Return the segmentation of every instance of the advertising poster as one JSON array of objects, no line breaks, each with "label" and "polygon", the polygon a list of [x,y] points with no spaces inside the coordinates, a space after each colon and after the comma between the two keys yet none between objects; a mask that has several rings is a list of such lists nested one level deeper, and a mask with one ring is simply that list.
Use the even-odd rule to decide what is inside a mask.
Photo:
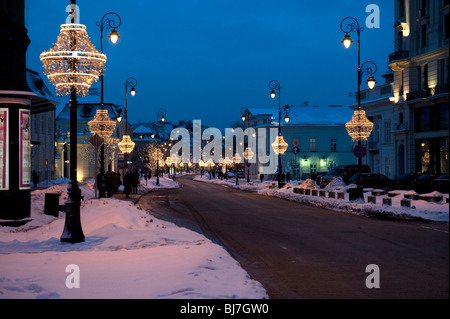
[{"label": "advertising poster", "polygon": [[9,170],[8,163],[9,165],[8,152],[9,139],[8,132],[8,109],[4,108],[0,108],[0,190],[8,190],[9,184]]},{"label": "advertising poster", "polygon": [[20,174],[19,189],[29,189],[31,185],[31,126],[30,111],[25,109],[19,109],[19,134],[20,160],[20,164],[19,168],[20,170]]}]

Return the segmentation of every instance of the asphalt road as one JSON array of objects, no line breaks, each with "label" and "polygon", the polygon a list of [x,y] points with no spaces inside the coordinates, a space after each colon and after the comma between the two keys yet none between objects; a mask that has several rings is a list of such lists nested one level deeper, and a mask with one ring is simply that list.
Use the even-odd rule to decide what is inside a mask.
[{"label": "asphalt road", "polygon": [[[449,232],[448,224],[384,220],[359,216],[308,206],[295,202],[238,190],[223,186],[193,181],[191,177],[177,178],[182,185],[180,189],[153,192],[142,196],[138,203],[156,217],[202,233],[212,240],[223,245],[252,277],[263,285],[271,298],[279,299],[392,298],[449,298]],[[380,288],[367,288],[366,279],[375,275],[372,271],[366,273],[366,267],[371,264],[378,265]]]}]

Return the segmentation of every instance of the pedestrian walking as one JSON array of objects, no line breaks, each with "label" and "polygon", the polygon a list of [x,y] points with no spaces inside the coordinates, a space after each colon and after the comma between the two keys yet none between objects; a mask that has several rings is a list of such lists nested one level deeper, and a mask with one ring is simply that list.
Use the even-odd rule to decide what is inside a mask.
[{"label": "pedestrian walking", "polygon": [[112,197],[113,189],[112,184],[112,180],[111,171],[110,173],[109,171],[105,173],[105,186],[106,186],[105,190],[107,198],[108,198]]},{"label": "pedestrian walking", "polygon": [[35,171],[37,170],[33,170],[32,176],[34,187],[36,188],[39,182],[39,176],[37,172]]},{"label": "pedestrian walking", "polygon": [[124,176],[123,182],[124,186],[124,193],[126,196],[126,198],[129,198],[129,194],[131,193],[132,177],[130,172],[127,172]]},{"label": "pedestrian walking", "polygon": [[286,180],[288,184],[289,183],[291,178],[290,172],[287,172],[286,176]]},{"label": "pedestrian walking", "polygon": [[113,194],[117,194],[118,192],[119,182],[119,178],[117,173],[116,172],[112,172],[111,174],[112,186],[112,192]]},{"label": "pedestrian walking", "polygon": [[264,179],[264,174],[260,174],[260,182],[262,183]]},{"label": "pedestrian walking", "polygon": [[137,171],[132,174],[132,190],[134,194],[137,194],[138,193],[137,190],[139,182],[139,174]]}]

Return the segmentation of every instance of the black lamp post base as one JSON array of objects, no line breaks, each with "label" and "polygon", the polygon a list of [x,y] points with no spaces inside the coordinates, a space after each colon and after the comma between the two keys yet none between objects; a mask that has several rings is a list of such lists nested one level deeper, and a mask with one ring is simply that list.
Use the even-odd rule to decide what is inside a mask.
[{"label": "black lamp post base", "polygon": [[81,190],[79,189],[77,181],[70,180],[68,187],[68,198],[65,204],[65,209],[66,213],[64,229],[60,239],[61,242],[65,242],[76,243],[85,241],[85,237],[82,230],[80,216],[81,194]]},{"label": "black lamp post base", "polygon": [[98,192],[99,190],[98,198],[105,198],[106,196],[106,184],[105,175],[104,171],[101,171],[99,175],[98,182],[97,180],[98,186]]}]

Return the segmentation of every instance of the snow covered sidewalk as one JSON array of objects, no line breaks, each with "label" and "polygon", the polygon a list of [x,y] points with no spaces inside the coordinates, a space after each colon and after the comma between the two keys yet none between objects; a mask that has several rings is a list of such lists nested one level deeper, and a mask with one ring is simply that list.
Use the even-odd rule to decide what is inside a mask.
[{"label": "snow covered sidewalk", "polygon": [[[32,191],[32,221],[18,228],[0,227],[0,298],[85,298],[89,299],[102,298],[114,299],[119,298],[250,298],[255,299],[268,298],[266,291],[259,282],[253,280],[223,248],[197,233],[157,219],[128,202],[113,198],[95,199],[91,183],[81,183],[80,188],[85,199],[82,203],[81,212],[81,222],[86,240],[82,243],[72,244],[59,242],[64,224],[64,214],[60,213],[58,218],[43,214],[45,192],[61,192],[60,201],[62,205],[67,197],[65,192],[66,184],[56,185],[44,190]],[[70,264],[79,268],[79,288],[69,288],[74,281]]]}]

